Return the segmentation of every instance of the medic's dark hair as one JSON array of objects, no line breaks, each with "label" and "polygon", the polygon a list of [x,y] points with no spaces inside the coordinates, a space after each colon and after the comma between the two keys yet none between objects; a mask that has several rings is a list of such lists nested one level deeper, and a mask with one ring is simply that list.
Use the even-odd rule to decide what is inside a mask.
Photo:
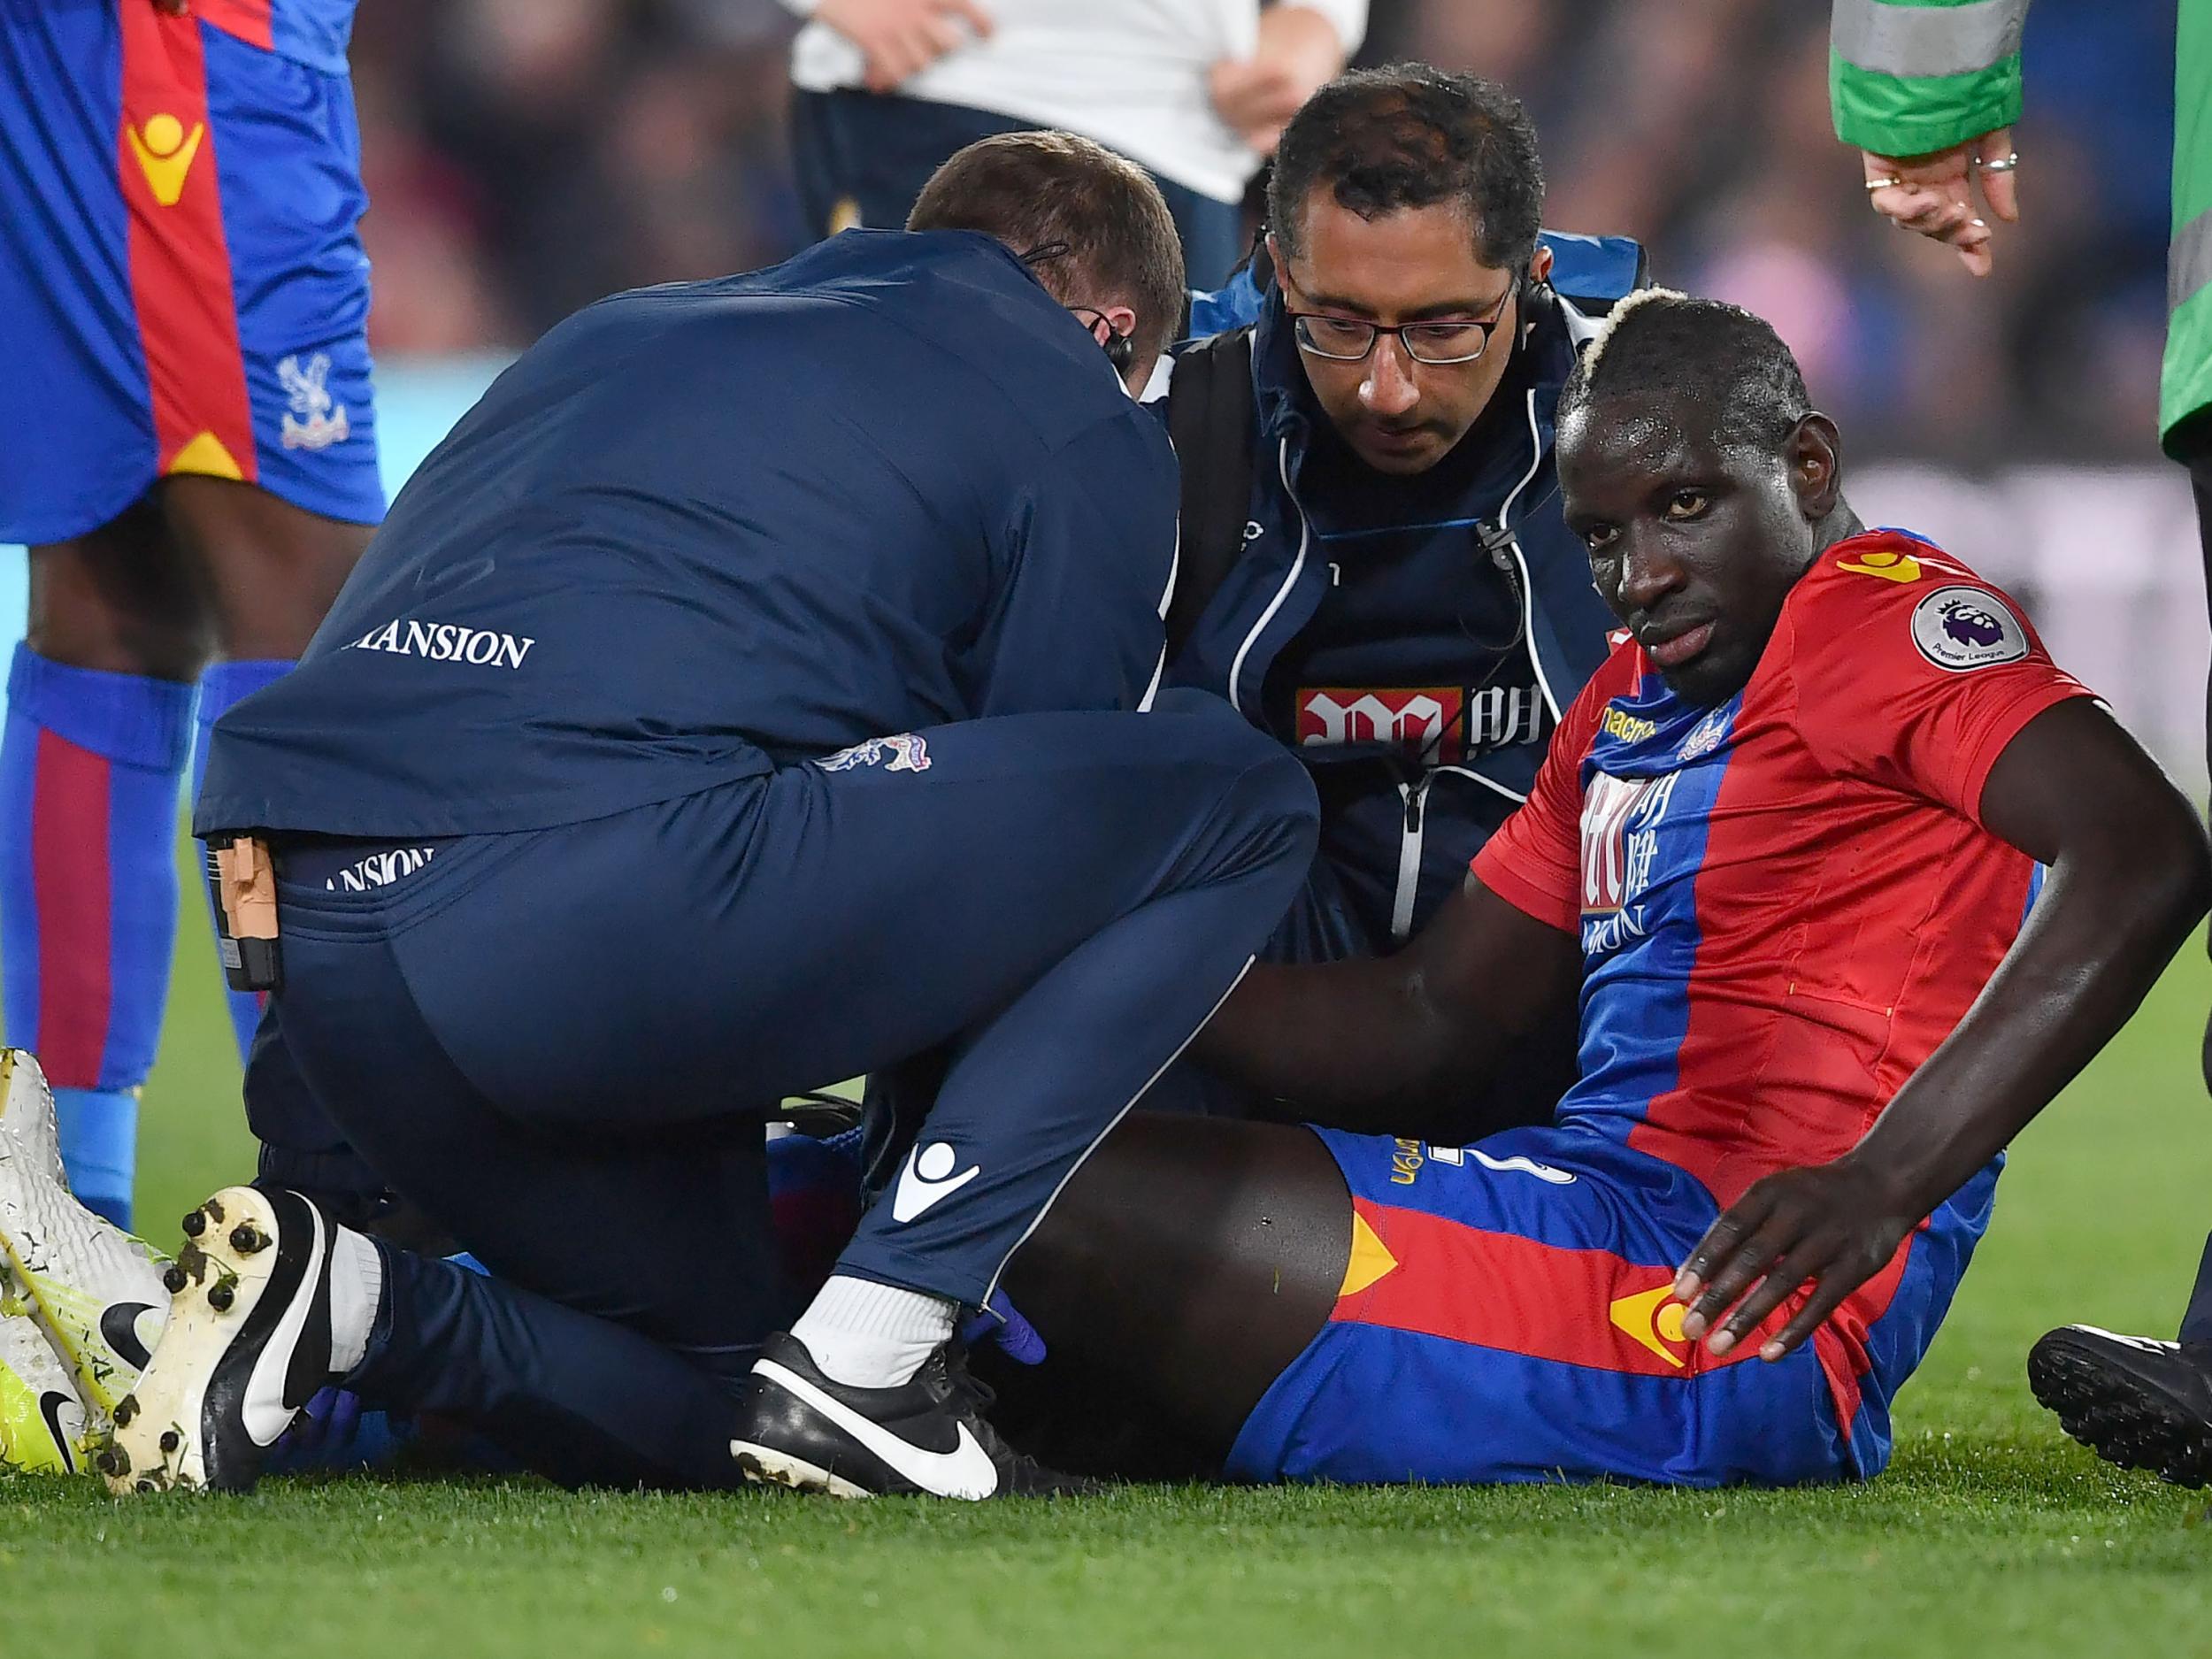
[{"label": "medic's dark hair", "polygon": [[1294,116],[1280,136],[1267,192],[1268,223],[1284,253],[1295,258],[1303,247],[1302,216],[1314,190],[1325,188],[1338,204],[1366,219],[1449,202],[1462,207],[1475,232],[1475,251],[1484,265],[1525,274],[1537,243],[1546,187],[1533,125],[1520,102],[1497,82],[1422,64],[1399,64],[1345,73],[1320,88]]}]

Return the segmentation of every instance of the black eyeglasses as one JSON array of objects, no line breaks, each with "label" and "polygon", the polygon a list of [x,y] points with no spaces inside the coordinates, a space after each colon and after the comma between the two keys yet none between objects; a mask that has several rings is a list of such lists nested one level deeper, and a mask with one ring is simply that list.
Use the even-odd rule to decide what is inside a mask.
[{"label": "black eyeglasses", "polygon": [[1419,321],[1394,326],[1317,312],[1291,311],[1294,338],[1302,349],[1331,361],[1359,362],[1370,356],[1379,335],[1396,335],[1411,359],[1435,366],[1474,362],[1483,355],[1521,283],[1517,275],[1486,319]]}]

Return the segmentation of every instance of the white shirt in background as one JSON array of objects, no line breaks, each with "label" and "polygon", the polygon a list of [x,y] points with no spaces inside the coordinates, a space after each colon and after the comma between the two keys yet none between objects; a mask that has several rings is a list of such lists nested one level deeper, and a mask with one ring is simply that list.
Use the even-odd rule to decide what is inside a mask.
[{"label": "white shirt in background", "polygon": [[[1206,77],[1217,61],[1250,58],[1257,38],[1259,0],[978,0],[994,20],[994,34],[948,53],[897,88],[899,96],[962,105],[1082,134],[1139,162],[1167,180],[1218,201],[1238,202],[1262,160],[1213,111]],[[864,59],[857,47],[824,23],[810,22],[795,41],[791,76],[796,87],[818,92],[863,86]],[[1364,35],[1368,0],[1295,0],[1332,21],[1348,58]],[[795,12],[811,13],[815,0],[784,0]]]}]

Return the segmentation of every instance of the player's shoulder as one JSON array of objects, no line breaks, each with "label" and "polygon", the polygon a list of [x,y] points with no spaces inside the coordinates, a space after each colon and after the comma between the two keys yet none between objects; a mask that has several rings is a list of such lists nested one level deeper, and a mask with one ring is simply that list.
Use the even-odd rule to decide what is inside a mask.
[{"label": "player's shoulder", "polygon": [[1801,580],[1792,597],[1793,607],[1817,604],[1824,608],[1877,609],[1916,602],[1932,585],[1956,583],[1996,590],[1961,559],[1931,540],[1909,531],[1886,526],[1865,531],[1835,543],[1822,552]]},{"label": "player's shoulder", "polygon": [[1918,657],[1934,668],[1958,672],[2021,660],[2039,648],[2020,606],[2006,593],[1937,543],[1907,531],[1885,526],[1848,538],[1825,549],[1797,584],[1786,604],[1792,655],[1800,661],[1833,652],[1848,654],[1863,664],[1869,647],[1879,649],[1887,638],[1897,652]]}]

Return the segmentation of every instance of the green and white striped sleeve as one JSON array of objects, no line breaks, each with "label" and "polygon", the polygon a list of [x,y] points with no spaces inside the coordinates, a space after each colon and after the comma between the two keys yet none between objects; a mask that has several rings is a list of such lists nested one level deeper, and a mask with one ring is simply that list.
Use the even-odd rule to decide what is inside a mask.
[{"label": "green and white striped sleeve", "polygon": [[1915,156],[1943,150],[2017,120],[2022,108],[2020,41],[2029,0],[1833,0],[1830,59],[1832,111],[1836,134],[1847,144],[1886,155]]}]

